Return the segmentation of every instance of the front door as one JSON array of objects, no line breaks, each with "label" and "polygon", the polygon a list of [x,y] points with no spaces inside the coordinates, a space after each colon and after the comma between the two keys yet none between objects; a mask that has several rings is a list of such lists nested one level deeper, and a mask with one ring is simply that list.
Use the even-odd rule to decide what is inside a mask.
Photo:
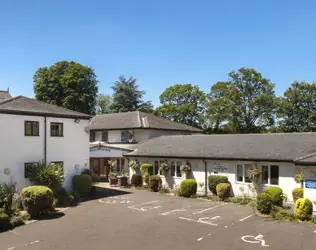
[{"label": "front door", "polygon": [[109,165],[108,162],[109,158],[90,158],[90,168],[93,172],[95,174],[99,176],[100,177],[100,181],[104,181],[107,182],[108,180],[109,169]]}]

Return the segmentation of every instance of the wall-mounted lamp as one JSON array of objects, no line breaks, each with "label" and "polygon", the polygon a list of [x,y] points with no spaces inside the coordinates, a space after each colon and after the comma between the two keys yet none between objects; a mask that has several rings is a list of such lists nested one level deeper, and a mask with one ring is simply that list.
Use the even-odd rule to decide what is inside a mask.
[{"label": "wall-mounted lamp", "polygon": [[80,121],[80,119],[75,119],[74,121],[75,123],[79,123]]}]

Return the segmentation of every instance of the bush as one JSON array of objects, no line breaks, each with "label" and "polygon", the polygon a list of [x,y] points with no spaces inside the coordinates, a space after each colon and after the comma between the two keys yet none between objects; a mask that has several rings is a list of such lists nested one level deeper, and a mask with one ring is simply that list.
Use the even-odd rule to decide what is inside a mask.
[{"label": "bush", "polygon": [[229,201],[230,202],[237,204],[244,205],[248,205],[254,201],[251,197],[245,196],[237,196],[230,198]]},{"label": "bush", "polygon": [[95,183],[96,182],[100,182],[100,176],[95,174],[92,174],[91,178],[92,176],[92,182]]},{"label": "bush", "polygon": [[170,193],[170,189],[165,187],[161,186],[159,190],[160,193],[162,194],[166,194]]},{"label": "bush", "polygon": [[151,164],[142,164],[141,170],[143,181],[147,184],[149,184],[149,178],[153,173],[153,165]]},{"label": "bush", "polygon": [[35,165],[30,170],[31,174],[29,179],[33,184],[43,186],[49,187],[54,193],[63,185],[64,180],[64,176],[63,167],[59,164],[51,164],[47,166],[45,161],[41,161],[37,164],[33,164]]},{"label": "bush", "polygon": [[10,220],[8,214],[1,212],[0,213],[0,231],[6,230],[9,229],[10,224]]},{"label": "bush", "polygon": [[53,201],[54,198],[52,190],[47,187],[43,186],[28,186],[30,187],[23,188],[21,192],[21,198],[24,209],[29,213],[32,218],[39,217],[42,213],[46,213],[50,210],[52,209]]},{"label": "bush", "polygon": [[271,217],[274,219],[279,220],[296,221],[297,219],[296,215],[285,209],[277,206],[273,206],[272,210],[271,211]]},{"label": "bush", "polygon": [[155,175],[151,175],[149,178],[149,186],[150,190],[154,192],[158,192],[161,186],[162,182],[161,178],[159,177],[161,176]]},{"label": "bush", "polygon": [[216,175],[210,175],[208,178],[208,182],[209,190],[215,195],[217,195],[216,188],[218,184],[223,183],[228,183],[228,178],[226,176]]},{"label": "bush", "polygon": [[10,216],[11,215],[14,213],[14,208],[13,204],[16,197],[15,197],[17,192],[15,183],[0,183],[0,208],[3,208],[5,212],[6,213]]},{"label": "bush", "polygon": [[74,175],[72,179],[73,190],[79,193],[80,197],[84,197],[88,195],[90,193],[92,185],[92,180],[91,176],[87,175],[83,174],[85,175]]},{"label": "bush", "polygon": [[256,206],[259,212],[263,214],[270,214],[271,210],[272,210],[272,206],[273,204],[272,199],[270,194],[266,192],[261,192],[257,197],[257,202]]},{"label": "bush", "polygon": [[197,189],[197,182],[195,180],[191,179],[186,179],[188,180],[183,180],[180,185],[180,195],[184,197],[190,197],[194,195],[196,195]]},{"label": "bush", "polygon": [[312,202],[308,199],[304,198],[301,198],[297,200],[295,204],[296,210],[296,216],[301,220],[310,220],[312,217],[313,210],[313,206]]},{"label": "bush", "polygon": [[91,176],[93,175],[93,173],[91,169],[85,169],[81,172],[82,176],[84,174]]},{"label": "bush", "polygon": [[294,202],[296,202],[299,198],[303,198],[304,196],[304,192],[303,188],[295,188],[294,190],[293,188],[292,194]]},{"label": "bush", "polygon": [[272,203],[272,205],[279,206],[281,207],[283,205],[283,201],[284,197],[283,190],[281,188],[277,187],[274,187],[272,186],[267,188],[262,192],[268,193],[270,195]]},{"label": "bush", "polygon": [[136,187],[141,187],[143,182],[142,179],[142,175],[140,174],[133,174],[131,181],[131,184]]},{"label": "bush", "polygon": [[17,215],[10,218],[10,225],[13,227],[17,227],[25,224],[24,221],[23,217],[19,215]]},{"label": "bush", "polygon": [[230,194],[230,189],[231,185],[228,183],[221,183],[216,186],[216,193],[217,193],[219,198],[221,199],[219,200],[224,200],[228,198]]},{"label": "bush", "polygon": [[55,196],[56,198],[56,205],[60,207],[68,207],[69,205],[69,199],[68,195],[69,195],[67,191],[66,192],[65,188],[60,188],[57,192]]}]

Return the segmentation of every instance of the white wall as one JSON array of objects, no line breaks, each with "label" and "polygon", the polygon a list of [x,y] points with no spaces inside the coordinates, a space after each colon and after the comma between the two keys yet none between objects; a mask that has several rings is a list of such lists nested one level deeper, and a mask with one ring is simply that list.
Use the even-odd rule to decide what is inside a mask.
[{"label": "white wall", "polygon": [[[283,191],[287,197],[288,201],[293,201],[292,192],[293,188],[300,187],[300,184],[296,183],[294,177],[297,172],[302,171],[303,167],[297,166],[291,163],[264,162],[226,161],[213,161],[207,160],[207,176],[214,174],[214,167],[219,165],[224,166],[224,172],[217,172],[217,174],[227,176],[232,188],[232,195],[237,196],[242,195],[255,196],[257,192],[253,192],[253,188],[252,183],[241,183],[236,181],[236,164],[253,164],[260,169],[261,166],[274,165],[279,165],[279,186]],[[199,183],[203,181],[205,185],[209,185],[205,181],[205,164],[203,160],[188,160],[192,167],[192,171],[189,177],[195,179]],[[182,178],[176,177],[171,177],[169,172],[167,178],[170,188],[174,188],[182,182]],[[154,164],[154,160],[167,160],[168,162],[179,159],[148,158],[132,158],[139,160],[140,164],[149,162],[148,163]],[[316,189],[310,189],[304,188],[304,197],[308,198],[316,202]],[[306,178],[314,178],[316,181],[316,167],[305,167]],[[262,185],[260,180],[258,192],[270,185]],[[198,189],[200,192],[204,192],[204,188],[201,189],[198,184]],[[130,176],[132,176],[132,172],[130,169]],[[309,170],[310,174],[307,174]]]},{"label": "white wall", "polygon": [[[17,188],[20,189],[30,184],[28,179],[24,178],[24,164],[30,162],[37,162],[44,159],[44,117],[34,116],[28,116],[4,114],[0,114],[0,157],[1,161],[0,168],[0,182],[12,181],[17,183]],[[65,182],[65,186],[68,190],[71,186],[71,179],[73,174],[81,172],[83,168],[88,167],[89,157],[89,134],[84,131],[89,122],[88,120],[82,120],[78,123],[74,123],[74,119],[56,118],[47,118],[47,162],[54,161],[64,161]],[[24,136],[24,122],[27,121],[39,121],[39,136]],[[64,137],[50,137],[50,122],[62,122],[64,125]],[[10,174],[4,174],[4,168],[10,168]]]},{"label": "white wall", "polygon": [[95,149],[92,148],[90,152],[90,157],[93,158],[123,158],[123,154],[127,152],[128,151],[125,151],[118,149],[107,148]]}]

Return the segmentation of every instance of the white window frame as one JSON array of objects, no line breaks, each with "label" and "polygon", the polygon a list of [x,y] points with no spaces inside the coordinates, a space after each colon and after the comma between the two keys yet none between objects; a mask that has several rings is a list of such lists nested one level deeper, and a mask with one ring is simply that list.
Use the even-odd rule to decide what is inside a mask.
[{"label": "white window frame", "polygon": [[[252,163],[237,163],[236,166],[235,182],[239,184],[250,184],[253,182],[246,182],[245,179],[246,179],[245,172],[245,165],[252,165],[252,168],[254,168],[254,164]],[[242,181],[238,181],[238,165],[241,165],[242,167],[242,174],[243,172],[242,178],[243,180]]]},{"label": "white window frame", "polygon": [[[279,186],[280,184],[280,165],[274,164],[262,164],[261,169],[262,172],[262,167],[264,166],[268,167],[268,183],[264,184],[262,183],[263,181],[263,175],[261,175],[261,185],[266,186]],[[279,174],[278,180],[278,184],[271,184],[271,166],[278,166]]]},{"label": "white window frame", "polygon": [[[181,168],[180,170],[181,176],[177,176],[177,163],[181,163],[179,165],[179,169],[182,165],[183,161],[181,160],[173,159],[175,160],[171,160],[169,161],[170,171],[170,176],[175,179],[181,179],[183,177],[182,175]],[[175,174],[173,177],[171,174],[171,162],[174,162],[175,166]]]}]

